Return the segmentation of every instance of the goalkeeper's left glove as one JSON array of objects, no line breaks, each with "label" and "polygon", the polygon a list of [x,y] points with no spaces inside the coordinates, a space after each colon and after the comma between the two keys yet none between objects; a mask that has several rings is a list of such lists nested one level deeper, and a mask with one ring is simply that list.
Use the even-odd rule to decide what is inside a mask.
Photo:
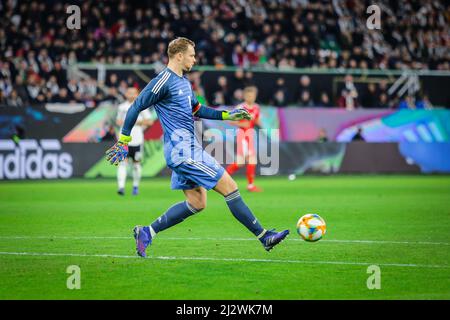
[{"label": "goalkeeper's left glove", "polygon": [[252,118],[250,114],[246,109],[242,108],[240,108],[230,111],[223,111],[222,114],[223,120],[227,120],[236,121],[245,119],[246,120],[251,120]]},{"label": "goalkeeper's left glove", "polygon": [[106,151],[106,156],[107,154],[106,160],[112,164],[116,166],[126,158],[128,154],[128,144],[131,140],[131,138],[132,137],[121,134],[118,141],[111,148]]}]

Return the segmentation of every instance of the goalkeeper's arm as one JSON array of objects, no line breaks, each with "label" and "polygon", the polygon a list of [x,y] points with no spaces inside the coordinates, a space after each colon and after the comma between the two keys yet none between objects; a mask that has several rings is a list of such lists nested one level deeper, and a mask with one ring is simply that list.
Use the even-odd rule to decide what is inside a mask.
[{"label": "goalkeeper's arm", "polygon": [[193,109],[193,115],[201,118],[217,120],[238,120],[247,119],[247,120],[251,119],[251,115],[244,109],[237,109],[230,111],[220,110],[216,110],[208,107],[202,106],[199,102]]},{"label": "goalkeeper's arm", "polygon": [[163,99],[167,93],[167,86],[165,85],[159,86],[157,90],[153,90],[157,83],[160,79],[157,77],[150,81],[150,82],[142,91],[134,101],[128,110],[126,115],[121,133],[119,139],[111,148],[106,151],[108,161],[112,164],[117,165],[126,158],[128,151],[128,145],[131,140],[131,131],[136,122],[140,112],[155,104]]},{"label": "goalkeeper's arm", "polygon": [[128,110],[126,115],[121,133],[121,137],[124,136],[129,137],[132,129],[136,122],[140,112],[146,109],[164,99],[168,92],[167,86],[165,81],[157,90],[153,89],[158,85],[159,77],[156,77],[149,82],[134,101]]}]

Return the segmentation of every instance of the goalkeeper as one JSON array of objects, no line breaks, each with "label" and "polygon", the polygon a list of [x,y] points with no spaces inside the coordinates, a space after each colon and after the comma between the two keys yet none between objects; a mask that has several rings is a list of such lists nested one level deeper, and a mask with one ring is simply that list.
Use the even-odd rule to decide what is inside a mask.
[{"label": "goalkeeper", "polygon": [[232,215],[260,240],[265,249],[269,251],[289,234],[289,229],[279,232],[264,229],[246,205],[241,197],[236,183],[218,162],[202,149],[201,145],[195,138],[193,116],[209,119],[238,121],[244,119],[251,119],[250,114],[244,109],[237,109],[229,112],[216,110],[200,105],[193,92],[189,81],[184,74],[190,71],[195,62],[195,45],[191,40],[184,38],[177,38],[169,43],[168,50],[169,61],[167,67],[154,78],[142,91],[132,104],[127,113],[119,140],[116,144],[107,151],[107,160],[112,164],[117,165],[126,158],[128,151],[128,144],[131,140],[130,133],[137,119],[140,112],[150,107],[154,107],[163,128],[164,136],[164,154],[168,167],[172,169],[171,188],[183,191],[187,200],[175,204],[151,224],[147,226],[136,226],[133,231],[136,242],[137,254],[142,257],[146,257],[146,249],[158,233],[181,222],[188,217],[201,211],[206,207],[207,197],[207,190],[212,189],[223,195]]}]

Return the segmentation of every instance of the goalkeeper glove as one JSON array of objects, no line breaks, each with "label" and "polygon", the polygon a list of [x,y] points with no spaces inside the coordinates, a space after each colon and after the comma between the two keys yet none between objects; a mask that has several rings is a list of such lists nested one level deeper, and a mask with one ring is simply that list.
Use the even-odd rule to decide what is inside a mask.
[{"label": "goalkeeper glove", "polygon": [[251,120],[252,118],[250,114],[246,109],[242,108],[240,108],[230,111],[223,111],[222,114],[223,120],[227,120],[236,121],[245,119],[246,120]]},{"label": "goalkeeper glove", "polygon": [[132,137],[121,134],[118,141],[111,148],[106,151],[106,156],[107,154],[106,160],[112,164],[116,166],[126,158],[128,153],[128,144],[131,140],[131,138]]}]

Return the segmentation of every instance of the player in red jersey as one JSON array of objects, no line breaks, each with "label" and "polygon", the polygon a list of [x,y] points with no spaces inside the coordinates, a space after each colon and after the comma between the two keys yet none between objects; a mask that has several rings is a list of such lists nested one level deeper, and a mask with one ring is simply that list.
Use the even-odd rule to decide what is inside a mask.
[{"label": "player in red jersey", "polygon": [[243,94],[244,96],[244,102],[237,107],[240,108],[244,108],[251,114],[252,118],[251,120],[243,120],[232,123],[240,128],[237,131],[237,153],[236,162],[229,165],[225,170],[231,175],[237,171],[242,165],[246,164],[246,172],[248,183],[247,190],[251,192],[259,192],[263,189],[258,188],[254,183],[257,159],[257,155],[255,150],[254,131],[255,125],[260,126],[260,109],[259,105],[255,103],[257,95],[257,88],[253,86],[245,87]]}]

